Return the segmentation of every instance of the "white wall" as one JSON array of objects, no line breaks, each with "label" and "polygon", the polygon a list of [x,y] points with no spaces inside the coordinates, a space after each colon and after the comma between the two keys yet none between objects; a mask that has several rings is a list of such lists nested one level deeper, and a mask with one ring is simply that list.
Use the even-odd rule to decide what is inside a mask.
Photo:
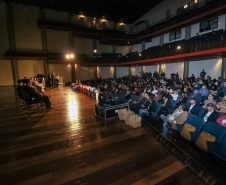
[{"label": "white wall", "polygon": [[97,67],[97,78],[101,78],[100,77],[103,79],[109,78],[113,78],[114,74],[114,67]]},{"label": "white wall", "polygon": [[152,65],[150,66],[143,66],[144,71],[147,72],[151,72],[153,74],[156,70],[157,72],[157,65]]},{"label": "white wall", "polygon": [[142,66],[135,66],[137,67],[132,67],[130,68],[131,72],[131,75],[135,75],[140,76]]},{"label": "white wall", "polygon": [[180,63],[175,63],[163,64],[163,70],[166,75],[166,78],[170,78],[170,76],[172,73],[176,73],[178,72],[180,78],[183,78],[184,68],[184,63],[182,62],[178,62]]},{"label": "white wall", "polygon": [[67,31],[61,31],[51,30],[47,30],[47,42],[48,52],[66,53],[70,52],[69,45],[69,35]]},{"label": "white wall", "polygon": [[221,75],[222,59],[213,59],[209,60],[195,61],[193,61],[189,62],[189,78],[193,73],[195,76],[196,77],[200,77],[200,72],[204,69],[206,73],[206,76],[209,75],[214,79],[215,77],[216,79]]},{"label": "white wall", "polygon": [[11,61],[9,60],[0,60],[0,86],[3,86],[14,85],[13,78],[12,70]]},{"label": "white wall", "polygon": [[44,68],[43,61],[41,60],[18,60],[18,68],[19,78],[22,79],[25,77],[33,77],[37,75],[38,74],[44,73]]},{"label": "white wall", "polygon": [[100,41],[97,41],[97,50],[99,54],[102,53],[113,53],[113,46],[111,45],[103,45],[98,42]]},{"label": "white wall", "polygon": [[49,66],[49,70],[50,72],[54,71],[55,73],[59,73],[59,75],[64,77],[64,82],[70,81],[70,82],[72,81],[71,74],[72,65],[71,65],[67,63],[64,64],[60,63],[62,64],[56,63],[50,63]]},{"label": "white wall", "polygon": [[128,75],[129,75],[129,67],[116,67],[116,76],[117,78],[122,77]]},{"label": "white wall", "polygon": [[84,54],[88,55],[88,56],[93,54],[93,43],[92,39],[88,39],[75,37],[73,38],[74,40],[74,46],[75,54]]},{"label": "white wall", "polygon": [[39,28],[38,27],[37,23],[39,16],[39,8],[33,7],[32,6],[18,5],[18,6],[14,4],[13,7],[14,22],[15,34],[16,46],[17,50],[36,50],[40,51],[42,48],[41,33]]},{"label": "white wall", "polygon": [[[200,23],[196,23],[196,24],[191,25],[191,37],[197,36],[196,35],[196,33],[199,33],[200,35],[205,34],[213,31],[211,30],[209,30],[205,32],[201,32],[200,34],[199,30],[200,32]],[[213,30],[217,30],[224,29],[225,31],[225,24],[226,18],[226,14],[219,16],[218,17],[218,28]],[[206,20],[208,20],[207,18]]]},{"label": "white wall", "polygon": [[137,45],[132,45],[132,52],[136,52],[136,50],[139,54],[142,50],[142,44],[135,44]]},{"label": "white wall", "polygon": [[79,80],[92,80],[90,79],[94,80],[94,71],[93,67],[86,66],[87,70],[86,68],[85,70],[81,68],[80,71],[80,76]]},{"label": "white wall", "polygon": [[127,55],[125,54],[129,53],[129,46],[116,46],[116,53],[122,53],[122,55]]},{"label": "white wall", "polygon": [[153,38],[151,43],[151,47],[158,46],[160,45],[160,37],[156,37],[154,38]]}]

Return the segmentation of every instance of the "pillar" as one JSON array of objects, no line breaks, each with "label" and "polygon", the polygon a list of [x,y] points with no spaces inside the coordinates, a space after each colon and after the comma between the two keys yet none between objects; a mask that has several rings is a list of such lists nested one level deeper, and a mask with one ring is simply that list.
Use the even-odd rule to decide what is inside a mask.
[{"label": "pillar", "polygon": [[191,26],[189,26],[185,28],[185,39],[187,40],[191,38]]},{"label": "pillar", "polygon": [[113,77],[116,78],[116,66],[114,66],[114,73]]},{"label": "pillar", "polygon": [[129,66],[129,76],[133,75],[132,74],[131,70],[131,66]]},{"label": "pillar", "polygon": [[97,66],[95,66],[93,67],[94,71],[94,79],[96,82],[97,78]]},{"label": "pillar", "polygon": [[[42,49],[42,52],[47,53],[48,53],[47,41],[47,37],[46,30],[45,28],[42,28],[40,29],[41,33]],[[43,61],[44,71],[45,76],[47,76],[49,71],[48,59],[44,59]],[[43,9],[41,9],[40,12],[40,19],[45,19],[45,13]]]},{"label": "pillar", "polygon": [[184,79],[188,78],[189,74],[189,61],[184,61],[184,68],[183,79]]},{"label": "pillar", "polygon": [[[12,7],[10,3],[8,3],[7,6],[7,10],[6,14],[7,22],[8,33],[9,45],[10,51],[16,51],[16,44],[15,35],[14,22],[13,11]],[[13,76],[14,85],[16,85],[19,77],[18,70],[18,61],[15,59],[11,59],[11,63]]]},{"label": "pillar", "polygon": [[144,51],[145,49],[145,41],[142,41],[142,45],[141,50]]},{"label": "pillar", "polygon": [[222,58],[222,64],[221,73],[221,77],[224,79],[226,79],[226,58]]}]

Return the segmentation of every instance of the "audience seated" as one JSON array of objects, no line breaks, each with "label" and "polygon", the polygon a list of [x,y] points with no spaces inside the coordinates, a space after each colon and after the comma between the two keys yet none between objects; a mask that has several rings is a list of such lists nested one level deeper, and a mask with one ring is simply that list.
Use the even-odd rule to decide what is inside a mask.
[{"label": "audience seated", "polygon": [[191,98],[190,101],[190,102],[189,106],[186,107],[186,111],[187,110],[189,114],[193,114],[198,116],[199,114],[200,106],[197,102],[196,104],[196,99],[195,98]]},{"label": "audience seated", "polygon": [[214,100],[214,98],[212,94],[209,94],[208,97],[208,99],[203,102],[205,104],[201,107],[206,108],[208,107],[206,106],[210,103],[214,104],[215,107],[216,103]]},{"label": "audience seated", "polygon": [[202,85],[204,86],[200,89],[199,89],[198,93],[201,95],[202,99],[202,101],[206,100],[209,94],[209,90],[208,90],[206,85]]},{"label": "audience seated", "polygon": [[213,103],[210,103],[207,105],[207,109],[202,116],[204,120],[205,124],[207,122],[216,122],[216,121],[218,117],[218,113],[214,110],[214,106],[215,107]]},{"label": "audience seated", "polygon": [[163,125],[163,136],[166,136],[168,129],[170,126],[173,130],[177,130],[176,124],[183,124],[186,120],[188,116],[188,112],[187,114],[185,105],[180,105],[173,113],[166,116],[162,114],[161,113],[160,117],[163,121],[164,122]]}]

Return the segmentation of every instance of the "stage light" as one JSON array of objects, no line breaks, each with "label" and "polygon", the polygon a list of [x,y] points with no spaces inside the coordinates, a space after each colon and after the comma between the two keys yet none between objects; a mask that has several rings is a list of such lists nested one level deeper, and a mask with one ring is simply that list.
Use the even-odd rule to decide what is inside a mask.
[{"label": "stage light", "polygon": [[105,23],[107,21],[104,19],[103,18],[102,23]]},{"label": "stage light", "polygon": [[96,17],[94,17],[94,20],[96,20]]},{"label": "stage light", "polygon": [[180,50],[181,48],[181,46],[177,46],[177,50]]},{"label": "stage light", "polygon": [[198,3],[198,0],[194,0],[194,3]]},{"label": "stage light", "polygon": [[127,43],[130,44],[130,42]]},{"label": "stage light", "polygon": [[84,15],[80,15],[80,18],[84,19],[85,16]]},{"label": "stage light", "polygon": [[66,57],[66,59],[69,59],[70,57],[71,56],[67,54]]},{"label": "stage light", "polygon": [[184,7],[184,9],[188,8],[188,4],[185,4]]},{"label": "stage light", "polygon": [[70,58],[74,59],[72,58],[74,58],[74,54],[70,54]]},{"label": "stage light", "polygon": [[139,56],[142,56],[141,52],[140,54],[139,52]]},{"label": "stage light", "polygon": [[96,49],[92,52],[97,53],[97,50]]},{"label": "stage light", "polygon": [[125,26],[125,23],[120,23],[120,26]]}]

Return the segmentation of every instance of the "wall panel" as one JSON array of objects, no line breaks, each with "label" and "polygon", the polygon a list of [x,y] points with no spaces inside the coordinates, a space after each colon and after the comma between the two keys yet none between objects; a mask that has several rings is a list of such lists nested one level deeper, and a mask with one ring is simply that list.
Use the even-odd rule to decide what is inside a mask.
[{"label": "wall panel", "polygon": [[19,78],[22,79],[25,77],[33,77],[37,75],[38,74],[44,73],[44,69],[43,62],[42,60],[18,60],[18,70]]},{"label": "wall panel", "polygon": [[214,78],[216,79],[220,76],[221,76],[222,59],[213,59],[209,60],[195,61],[193,61],[189,62],[189,78],[193,73],[195,76],[196,77],[200,77],[200,73],[202,70],[203,68],[206,72],[206,76],[209,75],[214,79]]},{"label": "wall panel", "polygon": [[14,85],[13,78],[12,70],[11,61],[9,60],[0,60],[0,86],[3,86]]},{"label": "wall panel", "polygon": [[177,62],[179,63],[175,63],[163,64],[163,70],[166,75],[166,78],[170,78],[170,75],[173,73],[177,73],[178,71],[179,77],[183,79],[184,67],[184,63],[182,62]]},{"label": "wall panel", "polygon": [[38,27],[37,23],[39,16],[39,8],[34,7],[30,6],[20,5],[15,5],[13,6],[14,16],[14,22],[15,32],[16,46],[17,50],[38,50],[38,51],[42,49],[41,34],[40,30]]},{"label": "wall panel", "polygon": [[122,77],[128,75],[129,75],[129,67],[116,67],[116,76],[117,78]]},{"label": "wall panel", "polygon": [[144,71],[147,72],[151,72],[153,74],[156,70],[157,72],[157,65],[153,65],[151,66],[144,66]]},{"label": "wall panel", "polygon": [[97,50],[99,54],[102,53],[113,53],[113,49],[112,45],[103,45],[98,42],[100,41],[97,41]]},{"label": "wall panel", "polygon": [[75,37],[73,38],[74,40],[74,45],[75,53],[78,54],[84,54],[88,55],[88,56],[93,54],[93,43],[92,39],[88,39]]},{"label": "wall panel", "polygon": [[140,76],[141,72],[141,67],[143,66],[139,66],[135,67],[131,67],[130,69],[131,71],[131,75],[135,75]]},{"label": "wall panel", "polygon": [[98,67],[97,70],[97,78],[101,78],[100,77],[103,79],[108,78],[113,78],[114,74],[114,67]]},{"label": "wall panel", "polygon": [[48,30],[47,31],[47,44],[48,52],[52,52],[65,53],[71,52],[69,48],[69,36],[68,32],[64,31]]}]

